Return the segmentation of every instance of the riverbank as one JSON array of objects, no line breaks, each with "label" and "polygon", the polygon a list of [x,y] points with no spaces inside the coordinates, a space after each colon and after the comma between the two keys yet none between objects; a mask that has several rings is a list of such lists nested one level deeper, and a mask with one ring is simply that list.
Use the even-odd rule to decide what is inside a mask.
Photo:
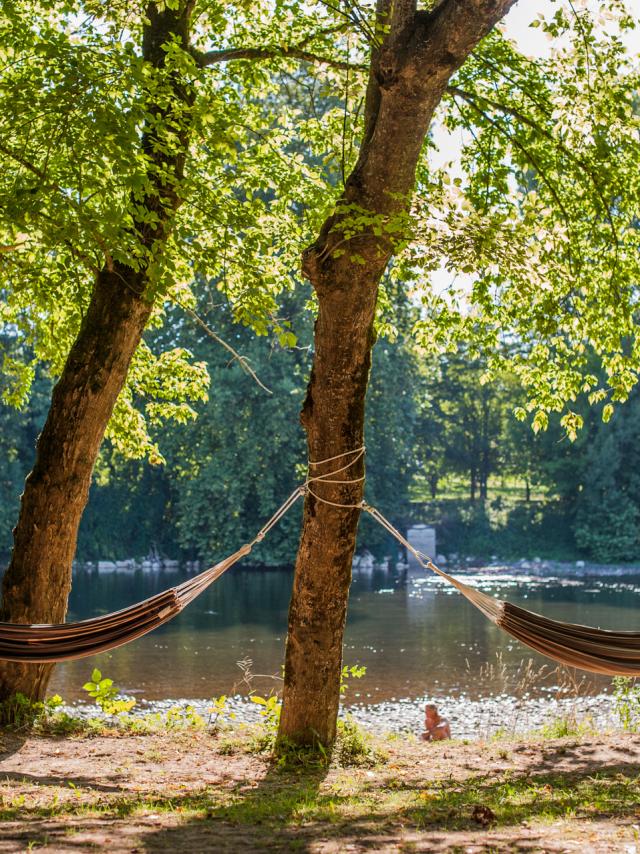
[{"label": "riverbank", "polygon": [[602,564],[581,560],[569,562],[538,558],[522,558],[518,560],[506,560],[496,557],[489,561],[473,556],[460,557],[450,560],[438,555],[440,566],[455,574],[478,573],[494,575],[509,574],[521,575],[525,577],[562,578],[615,577],[640,576],[640,563],[621,564]]},{"label": "riverbank", "polygon": [[375,748],[361,765],[335,760],[328,766],[278,767],[268,755],[256,754],[250,741],[204,732],[184,732],[68,738],[1,736],[0,775],[0,851],[85,852],[107,847],[111,854],[181,850],[185,852],[305,851],[310,852],[494,852],[529,851],[636,852],[640,828],[639,801],[640,737],[620,734],[554,739],[503,740],[469,744],[457,741],[431,744],[397,737],[371,741]]},{"label": "riverbank", "polygon": [[[349,717],[366,730],[382,735],[419,735],[422,730],[425,703],[436,702],[441,715],[449,720],[452,734],[456,739],[472,741],[485,740],[498,736],[520,736],[535,730],[559,728],[566,724],[599,732],[616,731],[621,725],[615,710],[615,701],[611,694],[602,693],[593,696],[583,695],[578,696],[521,698],[505,694],[472,700],[464,696],[408,698],[374,704],[348,704],[343,707],[341,717]],[[211,716],[212,701],[203,699],[169,699],[157,701],[139,701],[127,717],[134,719],[143,719],[149,715],[189,715],[192,711],[206,722]],[[222,719],[250,725],[260,723],[262,707],[245,696],[237,695],[226,698]],[[94,704],[79,703],[63,707],[64,712],[84,720],[94,717],[105,718]]]}]

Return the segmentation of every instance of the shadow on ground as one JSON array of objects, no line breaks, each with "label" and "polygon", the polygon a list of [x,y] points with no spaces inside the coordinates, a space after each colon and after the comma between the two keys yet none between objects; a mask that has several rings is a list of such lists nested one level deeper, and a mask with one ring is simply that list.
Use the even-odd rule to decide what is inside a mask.
[{"label": "shadow on ground", "polygon": [[[245,754],[224,757],[205,738],[176,747],[174,755],[131,775],[126,784],[117,775],[126,739],[101,743],[92,774],[53,773],[58,764],[24,775],[7,767],[0,779],[25,783],[26,798],[10,807],[4,800],[0,834],[0,852],[25,850],[28,846],[54,852],[81,852],[103,847],[115,852],[209,852],[298,851],[328,854],[350,851],[493,852],[512,851],[623,851],[636,842],[640,817],[640,745],[634,737],[529,744],[428,746],[403,744],[393,760],[372,769],[307,768],[287,771]],[[187,787],[184,764],[199,754],[204,764],[200,776],[192,776]],[[130,739],[130,748],[137,755],[153,742]],[[5,743],[5,750],[18,750],[20,742]],[[59,741],[47,747],[57,755]],[[80,753],[89,751],[88,743],[78,746]]]},{"label": "shadow on ground", "polygon": [[20,750],[25,742],[26,736],[20,734],[0,727],[0,763]]},{"label": "shadow on ground", "polygon": [[[238,792],[232,804],[221,807],[212,805],[201,818],[141,836],[142,849],[151,852],[182,849],[190,851],[292,850],[320,852],[357,850],[439,851],[546,851],[584,848],[575,832],[567,837],[560,826],[570,820],[582,824],[582,835],[590,840],[605,824],[617,839],[639,819],[639,764],[625,761],[604,768],[597,758],[598,749],[562,747],[545,749],[542,764],[529,774],[473,775],[464,780],[449,779],[425,782],[418,778],[403,782],[379,769],[370,784],[361,787],[357,795],[321,787],[325,775],[321,772],[271,770],[248,790]],[[619,850],[615,838],[610,849],[603,838],[602,844],[585,850]],[[556,843],[551,827],[558,824]]]}]

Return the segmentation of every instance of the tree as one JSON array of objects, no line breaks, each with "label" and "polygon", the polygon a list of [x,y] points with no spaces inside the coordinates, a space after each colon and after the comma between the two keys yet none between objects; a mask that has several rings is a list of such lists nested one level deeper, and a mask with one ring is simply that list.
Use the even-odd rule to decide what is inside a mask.
[{"label": "tree", "polygon": [[[489,371],[503,367],[501,339],[517,331],[525,345],[515,367],[528,391],[536,429],[544,428],[550,411],[562,410],[577,393],[589,393],[594,404],[609,395],[624,401],[637,377],[638,347],[633,337],[635,289],[638,269],[635,193],[638,152],[634,141],[633,90],[638,73],[625,64],[622,42],[605,34],[600,46],[589,14],[581,10],[573,23],[562,8],[545,27],[551,36],[571,36],[571,48],[553,57],[553,64],[530,63],[500,37],[480,43],[513,4],[507,0],[445,0],[422,12],[409,0],[391,3],[380,0],[369,26],[371,53],[362,136],[357,159],[341,194],[314,243],[303,253],[303,272],[315,289],[319,305],[313,369],[302,414],[311,462],[351,453],[363,444],[364,407],[373,343],[378,283],[391,258],[407,242],[416,176],[426,193],[414,206],[413,232],[421,238],[399,266],[401,276],[414,281],[419,269],[436,269],[444,251],[451,266],[477,275],[469,299],[474,311],[458,311],[454,301],[434,294],[425,299],[428,315],[420,328],[420,343],[434,351],[451,346],[472,330],[475,347],[492,352]],[[339,681],[351,564],[363,492],[364,463],[359,458],[349,470],[350,483],[315,484],[320,498],[307,494],[289,617],[280,737],[305,744],[329,744],[334,740],[339,698]],[[422,151],[433,116],[447,90],[457,101],[449,125],[467,127],[472,139],[466,154],[466,186],[450,194],[445,174],[431,175]],[[610,390],[598,387],[597,378],[585,373],[585,341],[591,341],[603,359]],[[581,425],[578,414],[570,410],[562,417],[565,430],[574,436]],[[526,195],[514,190],[524,173],[532,175],[537,190]],[[623,10],[618,21],[623,28],[632,25]],[[330,464],[313,470],[331,471]]]},{"label": "tree", "polygon": [[[143,5],[33,2],[25,0],[2,10],[3,78],[0,127],[0,152],[14,167],[4,173],[0,190],[3,290],[7,297],[1,321],[33,346],[36,359],[47,360],[58,378],[22,498],[10,564],[4,576],[1,619],[14,622],[58,622],[64,619],[77,534],[99,448],[106,430],[115,446],[135,446],[157,456],[136,401],[146,394],[150,422],[169,414],[182,420],[193,415],[187,401],[206,395],[206,371],[182,350],[156,354],[141,340],[147,324],[160,322],[167,301],[193,308],[190,281],[219,280],[237,318],[264,332],[269,326],[286,335],[275,317],[275,294],[289,282],[291,247],[303,230],[300,208],[291,204],[286,189],[303,185],[310,205],[323,196],[324,182],[297,157],[285,158],[291,114],[272,100],[278,85],[266,74],[243,62],[233,80],[223,70],[229,61],[281,59],[282,65],[319,59],[313,50],[330,46],[335,25],[324,30],[302,12],[293,20],[288,7],[235,16],[234,36],[260,39],[260,50],[226,49],[224,8],[191,0],[160,0]],[[0,664],[0,698],[19,692],[38,699],[44,694],[52,666]],[[18,378],[24,384],[33,366],[24,363]],[[277,47],[269,49],[267,39],[277,31]],[[252,86],[260,97],[245,95]],[[259,262],[268,253],[269,267]]]},{"label": "tree", "polygon": [[507,416],[504,383],[501,377],[491,383],[483,382],[483,376],[486,372],[486,360],[472,359],[464,347],[458,354],[446,354],[439,361],[438,379],[431,388],[438,419],[441,423],[443,436],[442,463],[449,472],[468,476],[470,501],[475,501],[479,497],[483,502],[488,496],[488,480],[498,467],[504,455],[503,433],[504,421]]},{"label": "tree", "polygon": [[[350,453],[363,445],[364,410],[374,337],[374,319],[380,279],[406,228],[418,161],[435,110],[453,74],[512,4],[509,0],[488,0],[463,4],[444,1],[428,12],[419,12],[410,0],[393,4],[381,0],[377,9],[364,115],[364,130],[357,161],[345,184],[345,189],[314,243],[303,254],[303,273],[313,285],[319,303],[313,369],[302,414],[311,462]],[[340,692],[339,683],[351,566],[363,492],[364,465],[360,459],[350,469],[347,484],[335,483],[320,486],[320,499],[307,494],[289,616],[280,736],[307,744],[330,744],[334,740]]]},{"label": "tree", "polygon": [[[125,383],[129,367],[153,308],[152,289],[157,286],[154,256],[171,231],[173,214],[182,201],[179,186],[184,174],[184,153],[187,145],[188,117],[193,99],[191,89],[172,62],[168,49],[173,43],[187,48],[191,5],[161,10],[150,4],[142,38],[143,73],[149,68],[155,86],[149,88],[139,156],[146,166],[139,188],[131,191],[131,231],[139,252],[129,254],[120,247],[106,247],[103,266],[97,271],[89,305],[54,391],[48,416],[38,440],[36,462],[26,482],[14,538],[11,561],[3,579],[2,620],[17,622],[62,622],[70,585],[70,572],[81,514],[84,508],[99,447],[117,399]],[[7,696],[19,691],[34,698],[42,695],[52,668],[47,665],[4,664],[0,669],[0,694]],[[31,163],[6,145],[2,150],[42,184],[52,182],[47,170]]]}]

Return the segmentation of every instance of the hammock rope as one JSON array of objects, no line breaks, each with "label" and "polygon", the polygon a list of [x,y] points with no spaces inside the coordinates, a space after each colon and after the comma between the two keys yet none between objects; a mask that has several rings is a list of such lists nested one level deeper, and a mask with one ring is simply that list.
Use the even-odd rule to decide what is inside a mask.
[{"label": "hammock rope", "polygon": [[[113,649],[145,635],[174,617],[237,562],[250,553],[303,495],[308,494],[321,503],[344,509],[356,509],[366,512],[406,549],[412,554],[423,568],[436,574],[452,585],[494,624],[525,645],[563,664],[606,675],[640,676],[640,632],[620,632],[555,621],[502,600],[487,595],[441,569],[428,557],[413,547],[406,537],[379,511],[364,500],[355,504],[342,504],[319,496],[315,490],[321,484],[344,485],[364,482],[364,476],[339,478],[364,456],[366,449],[362,447],[318,461],[310,461],[307,478],[280,506],[251,541],[223,560],[184,582],[134,605],[113,613],[82,621],[57,625],[26,625],[0,622],[0,659],[25,663],[46,663],[82,658]],[[316,474],[319,466],[338,462],[339,466],[323,474]]]}]

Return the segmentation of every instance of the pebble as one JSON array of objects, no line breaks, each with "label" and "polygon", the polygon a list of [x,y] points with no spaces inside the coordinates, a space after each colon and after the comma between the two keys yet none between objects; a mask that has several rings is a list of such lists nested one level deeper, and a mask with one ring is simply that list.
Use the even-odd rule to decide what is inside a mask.
[{"label": "pebble", "polygon": [[[613,696],[604,693],[592,696],[554,698],[550,697],[520,699],[509,695],[497,695],[474,700],[464,696],[407,698],[373,704],[354,704],[341,707],[341,717],[349,715],[364,729],[374,733],[421,734],[425,703],[436,703],[440,713],[450,721],[453,738],[474,741],[487,739],[499,732],[510,735],[523,734],[568,717],[590,724],[598,731],[620,730],[620,724],[615,713]],[[211,700],[198,699],[172,699],[149,701],[142,699],[130,714],[134,716],[142,716],[152,713],[165,713],[170,709],[191,707],[207,721],[210,715]],[[234,713],[233,723],[257,723],[261,721],[260,706],[244,696],[236,695],[227,698],[226,713]],[[63,707],[64,711],[81,718],[102,717],[94,704],[79,703]]]}]

